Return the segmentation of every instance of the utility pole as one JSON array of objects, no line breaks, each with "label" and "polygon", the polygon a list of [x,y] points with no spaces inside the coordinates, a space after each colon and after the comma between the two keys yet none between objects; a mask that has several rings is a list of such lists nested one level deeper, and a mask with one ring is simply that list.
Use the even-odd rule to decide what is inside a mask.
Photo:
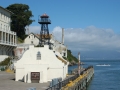
[{"label": "utility pole", "polygon": [[64,44],[64,28],[62,28],[62,44]]},{"label": "utility pole", "polygon": [[80,76],[80,68],[81,70],[80,65],[80,51],[78,54],[78,62],[79,60],[78,65],[78,73]]}]

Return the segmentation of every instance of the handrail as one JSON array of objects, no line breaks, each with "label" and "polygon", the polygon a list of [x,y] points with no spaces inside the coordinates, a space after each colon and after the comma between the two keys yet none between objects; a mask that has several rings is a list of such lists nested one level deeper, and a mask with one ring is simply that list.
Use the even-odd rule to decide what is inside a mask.
[{"label": "handrail", "polygon": [[54,90],[59,89],[63,87],[67,84],[70,82],[68,81],[72,81],[76,79],[79,75],[77,74],[69,78],[64,80],[65,81],[62,81],[55,85],[46,89],[47,90]]},{"label": "handrail", "polygon": [[[65,86],[71,81],[73,81],[79,77],[79,74],[75,74],[75,75],[69,78],[64,80],[65,81],[58,82],[58,84],[54,85],[53,86],[46,89],[47,90],[58,90]],[[80,75],[83,75],[84,73],[85,72],[89,69],[94,67],[93,66],[90,66],[88,67],[81,72]]]},{"label": "handrail", "polygon": [[0,43],[6,44],[9,45],[7,44],[12,45],[18,45],[15,43],[7,41],[1,40],[0,39]]}]

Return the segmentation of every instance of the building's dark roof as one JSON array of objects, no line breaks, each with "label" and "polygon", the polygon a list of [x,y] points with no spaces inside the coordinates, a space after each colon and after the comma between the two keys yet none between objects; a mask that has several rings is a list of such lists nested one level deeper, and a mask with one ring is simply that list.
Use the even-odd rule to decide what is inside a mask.
[{"label": "building's dark roof", "polygon": [[10,13],[10,14],[14,14],[14,13],[6,9],[1,6],[0,7],[1,8]]}]

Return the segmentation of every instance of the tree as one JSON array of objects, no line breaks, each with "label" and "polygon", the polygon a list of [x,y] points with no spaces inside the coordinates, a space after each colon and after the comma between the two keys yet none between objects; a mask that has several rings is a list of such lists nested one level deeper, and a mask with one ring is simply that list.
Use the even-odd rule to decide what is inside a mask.
[{"label": "tree", "polygon": [[25,35],[26,28],[25,30],[25,28],[26,26],[31,24],[34,20],[30,19],[33,17],[32,13],[33,12],[29,10],[29,6],[25,4],[11,4],[13,5],[9,5],[6,9],[7,9],[12,12],[14,13],[11,15],[12,22],[11,23],[11,30],[16,32],[18,37],[22,39],[24,39]]}]

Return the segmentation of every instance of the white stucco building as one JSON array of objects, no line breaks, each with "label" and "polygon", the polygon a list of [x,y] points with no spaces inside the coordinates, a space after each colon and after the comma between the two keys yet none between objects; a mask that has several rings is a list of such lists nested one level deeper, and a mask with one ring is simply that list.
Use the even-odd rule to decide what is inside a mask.
[{"label": "white stucco building", "polygon": [[37,34],[31,33],[24,39],[24,44],[32,44],[36,46],[39,44],[39,36]]},{"label": "white stucco building", "polygon": [[12,31],[11,30],[11,26],[10,25],[11,21],[11,17],[10,19],[12,13],[13,12],[11,12],[4,8],[0,6],[0,56],[4,57],[5,58],[8,56],[12,56],[12,52],[15,47],[17,46],[16,43],[16,33]]},{"label": "white stucco building", "polygon": [[19,59],[15,64],[16,71],[16,75],[15,80],[17,81],[21,80],[28,83],[31,83],[31,72],[39,72],[40,74],[40,78],[39,83],[41,83],[45,82],[50,81],[55,78],[60,78],[60,76],[63,80],[65,78],[67,73],[68,73],[68,62],[62,58],[61,54],[58,52],[51,50],[50,50],[48,45],[44,45],[44,47],[34,47],[34,45],[29,45],[28,49],[26,49],[23,53],[22,57],[20,58]]},{"label": "white stucco building", "polygon": [[[65,44],[60,42],[56,40],[55,39],[54,37],[51,33],[50,35],[50,41],[52,44],[52,49],[55,51],[59,52],[63,57],[67,57],[67,46],[63,45]],[[39,45],[39,39],[40,35],[38,34],[31,33],[25,38],[24,42],[24,46],[26,44],[32,44],[36,46]]]}]

